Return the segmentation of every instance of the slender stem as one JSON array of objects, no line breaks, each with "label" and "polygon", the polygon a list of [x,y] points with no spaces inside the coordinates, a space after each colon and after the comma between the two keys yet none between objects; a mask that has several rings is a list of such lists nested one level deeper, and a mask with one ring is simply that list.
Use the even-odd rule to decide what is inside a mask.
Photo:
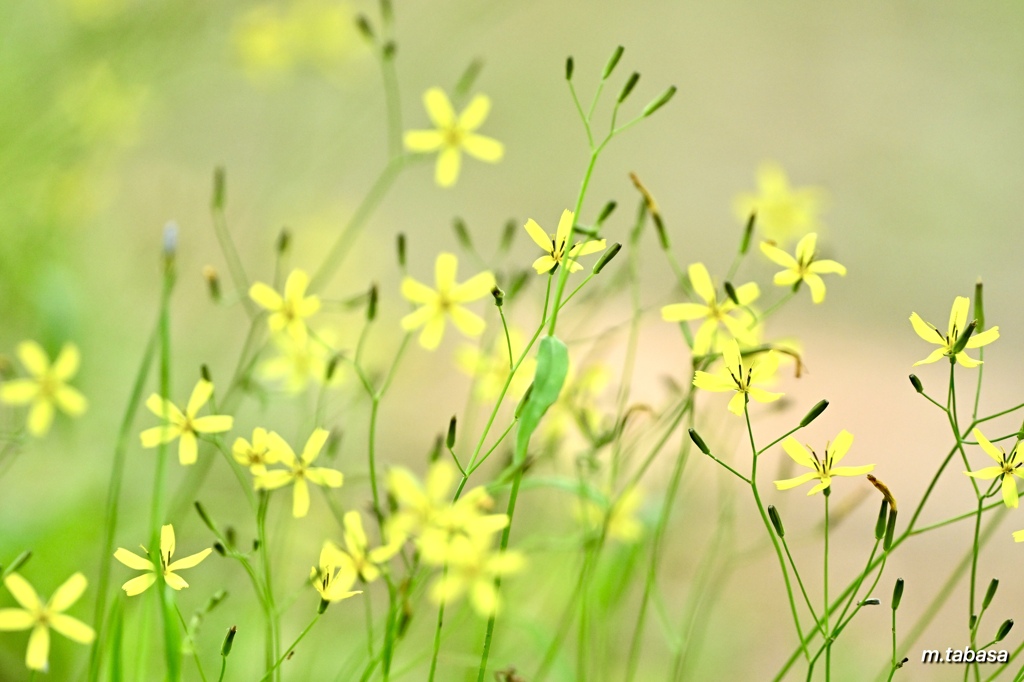
[{"label": "slender stem", "polygon": [[826,667],[825,674],[827,682],[831,679],[831,651],[832,635],[829,620],[830,616],[828,583],[829,573],[829,531],[830,517],[829,510],[830,486],[824,490],[825,509],[824,526],[824,541],[823,600],[823,618],[826,643]]},{"label": "slender stem", "polygon": [[248,295],[249,283],[241,260],[236,247],[227,226],[225,214],[223,207],[215,204],[212,208],[212,215],[214,231],[228,266],[228,269],[239,298],[250,320],[254,318],[260,313],[258,308]]},{"label": "slender stem", "polygon": [[[257,513],[257,534],[261,561],[263,569],[264,597],[267,604],[267,615],[265,651],[265,663],[270,671],[274,671],[273,662],[277,659],[279,652],[279,619],[273,593],[272,569],[266,531],[266,519],[269,503],[270,495],[267,490],[260,490],[259,505]],[[271,679],[279,679],[279,673],[275,671]]]},{"label": "slender stem", "polygon": [[321,614],[317,613],[312,620],[290,646],[285,650],[283,655],[274,662],[272,666],[264,675],[259,682],[264,682],[270,679],[275,673],[283,662],[288,658],[299,644],[317,623]]}]

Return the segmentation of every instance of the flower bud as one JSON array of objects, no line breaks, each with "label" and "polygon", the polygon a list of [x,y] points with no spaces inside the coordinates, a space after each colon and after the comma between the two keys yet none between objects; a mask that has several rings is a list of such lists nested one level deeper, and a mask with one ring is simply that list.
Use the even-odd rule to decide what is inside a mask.
[{"label": "flower bud", "polygon": [[739,251],[741,255],[744,255],[748,252],[755,224],[756,216],[756,212],[752,212],[748,218],[744,230],[744,232]]},{"label": "flower bud", "polygon": [[277,254],[281,255],[285,254],[289,249],[291,242],[291,232],[286,228],[282,228],[281,233],[280,231],[276,245]]},{"label": "flower bud", "polygon": [[803,418],[799,424],[800,428],[804,428],[811,424],[816,419],[826,410],[829,404],[828,400],[820,400]]},{"label": "flower bud", "polygon": [[768,514],[776,533],[780,538],[784,538],[785,532],[781,518],[775,506],[770,504],[767,509]]},{"label": "flower bud", "polygon": [[909,379],[916,392],[919,394],[923,393],[923,385],[920,379],[914,374],[910,374]]},{"label": "flower bud", "polygon": [[983,286],[981,278],[979,277],[975,285],[974,308],[974,316],[978,323],[978,328],[985,329],[985,320],[983,300]]},{"label": "flower bud", "polygon": [[565,64],[565,79],[570,82],[572,79],[574,68],[574,61],[572,56],[567,56]]},{"label": "flower bud", "polygon": [[991,603],[997,590],[999,583],[999,579],[992,579],[987,589],[982,605],[982,609],[987,609]]},{"label": "flower bud", "polygon": [[326,366],[324,374],[324,380],[326,384],[332,381],[339,365],[343,357],[341,353],[333,353]]},{"label": "flower bud", "polygon": [[219,166],[214,169],[213,191],[211,205],[213,209],[218,211],[223,210],[226,200],[226,171],[224,167]]},{"label": "flower bud", "polygon": [[1012,628],[1014,624],[1013,619],[1008,619],[1003,622],[997,632],[995,640],[997,642],[1001,641],[1008,635]]},{"label": "flower bud", "polygon": [[403,270],[406,268],[406,238],[404,233],[398,233],[396,240],[396,248],[398,263]]},{"label": "flower bud", "polygon": [[373,282],[368,294],[368,301],[366,313],[366,317],[367,321],[372,321],[376,318],[378,305],[378,298],[379,294],[377,284]]},{"label": "flower bud", "polygon": [[868,598],[859,603],[862,606],[875,606],[880,604],[880,600],[877,598]]},{"label": "flower bud", "polygon": [[369,41],[373,41],[375,37],[372,26],[368,18],[363,14],[359,14],[356,18],[356,26],[362,36]]},{"label": "flower bud", "polygon": [[890,509],[883,544],[884,551],[887,551],[891,548],[894,536],[897,513],[896,509]]},{"label": "flower bud", "polygon": [[625,84],[617,100],[619,104],[623,103],[631,93],[640,78],[640,74],[637,72],[633,72]]},{"label": "flower bud", "polygon": [[457,416],[453,415],[450,420],[446,438],[446,445],[449,449],[453,448],[456,442],[457,420]]},{"label": "flower bud", "polygon": [[649,104],[645,108],[642,112],[642,116],[648,117],[654,113],[668,102],[675,94],[677,89],[676,86],[670,86],[663,94]]},{"label": "flower bud", "polygon": [[898,578],[895,584],[892,599],[892,610],[896,611],[899,607],[904,591],[904,578]]},{"label": "flower bud", "polygon": [[203,505],[198,500],[194,502],[194,506],[202,521],[214,534],[219,535],[219,531],[216,525],[206,511]]},{"label": "flower bud", "polygon": [[876,540],[882,540],[884,537],[887,523],[888,501],[883,498],[877,519],[875,529],[875,536]]},{"label": "flower bud", "polygon": [[492,288],[491,293],[495,301],[495,305],[500,309],[503,305],[505,295],[504,291],[497,286]]},{"label": "flower bud", "polygon": [[709,449],[705,442],[696,430],[691,427],[688,431],[689,436],[692,441],[703,454],[707,455],[711,454]]},{"label": "flower bud", "polygon": [[955,345],[953,347],[951,351],[951,356],[954,356],[963,351],[966,347],[971,336],[978,326],[978,320],[976,319],[970,322],[967,326],[960,334]]},{"label": "flower bud", "polygon": [[428,462],[432,464],[440,458],[445,441],[443,436],[438,435],[428,456]]},{"label": "flower bud", "polygon": [[322,615],[326,610],[330,604],[330,602],[326,600],[321,598],[317,610],[317,615]]},{"label": "flower bud", "polygon": [[390,24],[393,20],[393,8],[391,0],[379,0],[381,16],[384,22]]},{"label": "flower bud", "polygon": [[724,286],[725,292],[727,296],[735,305],[739,306],[740,304],[737,294],[734,287],[730,281],[725,281]]},{"label": "flower bud", "polygon": [[231,652],[235,636],[237,632],[237,626],[231,626],[226,635],[221,648],[221,657],[227,657]]},{"label": "flower bud", "polygon": [[473,246],[466,224],[463,219],[459,217],[455,217],[453,221],[453,231],[454,231],[458,241],[462,247],[468,250],[472,250]]},{"label": "flower bud", "polygon": [[612,54],[603,71],[602,80],[607,80],[615,69],[624,52],[624,46],[619,45]]},{"label": "flower bud", "polygon": [[506,223],[500,241],[500,250],[503,252],[507,252],[513,244],[516,235],[518,231],[517,226],[517,221],[510,219]]},{"label": "flower bud", "polygon": [[617,202],[610,200],[604,206],[598,216],[595,223],[597,225],[602,225],[609,216],[613,213],[617,206]]},{"label": "flower bud", "polygon": [[211,298],[215,303],[220,302],[222,294],[220,284],[218,273],[212,266],[207,265],[203,269],[202,273],[207,285],[208,291]]},{"label": "flower bud", "polygon": [[606,250],[598,260],[593,268],[593,272],[595,275],[600,273],[611,261],[618,254],[622,247],[621,243],[615,243]]},{"label": "flower bud", "polygon": [[175,221],[169,221],[164,225],[162,240],[162,253],[164,261],[165,270],[170,270],[173,266],[178,246],[178,239],[179,227]]},{"label": "flower bud", "polygon": [[396,43],[392,40],[385,43],[382,49],[382,56],[385,60],[389,60],[393,59],[397,51],[397,47]]},{"label": "flower bud", "polygon": [[208,365],[205,363],[200,364],[200,372],[201,378],[205,381],[212,383],[212,375]]},{"label": "flower bud", "polygon": [[214,543],[212,547],[219,555],[223,557],[227,555],[227,551],[223,544],[218,541]]}]

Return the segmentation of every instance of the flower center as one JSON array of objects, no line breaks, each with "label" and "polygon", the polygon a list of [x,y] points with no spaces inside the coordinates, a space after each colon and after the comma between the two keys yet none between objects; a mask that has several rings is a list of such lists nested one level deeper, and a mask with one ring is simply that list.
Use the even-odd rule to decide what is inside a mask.
[{"label": "flower center", "polygon": [[456,126],[453,126],[444,131],[444,142],[447,147],[461,147],[464,135],[462,130]]}]

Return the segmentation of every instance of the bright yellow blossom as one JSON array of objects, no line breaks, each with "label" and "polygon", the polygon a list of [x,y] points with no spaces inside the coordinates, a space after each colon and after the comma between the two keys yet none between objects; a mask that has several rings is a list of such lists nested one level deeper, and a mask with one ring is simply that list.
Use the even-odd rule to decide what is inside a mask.
[{"label": "bright yellow blossom", "polygon": [[401,544],[391,543],[385,546],[369,549],[369,542],[363,525],[361,516],[358,511],[353,510],[346,513],[343,518],[345,548],[339,561],[347,561],[353,570],[363,581],[368,583],[377,579],[380,575],[379,566],[395,555],[401,549]]},{"label": "bright yellow blossom", "polygon": [[555,235],[548,234],[533,219],[529,219],[524,226],[529,235],[540,248],[545,251],[545,255],[536,259],[532,265],[539,275],[553,271],[559,266],[566,262],[570,272],[577,272],[584,267],[574,260],[580,256],[593,254],[606,248],[606,240],[602,239],[576,243],[570,247],[568,243],[574,222],[574,213],[566,209],[562,213]]},{"label": "bright yellow blossom", "polygon": [[462,304],[488,296],[495,285],[494,275],[488,271],[478,274],[461,284],[456,284],[457,257],[450,253],[440,253],[435,262],[435,276],[436,290],[408,276],[403,280],[401,288],[402,295],[411,302],[422,305],[418,309],[404,316],[401,323],[404,330],[409,331],[423,327],[419,337],[420,345],[429,350],[437,349],[445,330],[445,318],[450,316],[454,324],[462,333],[472,337],[480,336],[486,326],[483,319],[465,308]]},{"label": "bright yellow blossom", "polygon": [[1018,461],[1018,449],[1021,441],[1015,443],[1009,454],[994,445],[976,428],[971,432],[987,455],[997,462],[997,466],[988,467],[972,472],[965,472],[966,475],[983,480],[990,480],[1000,477],[1002,497],[1007,508],[1017,508],[1019,504],[1017,486],[1013,476],[1024,479],[1021,467],[1024,461]]},{"label": "bright yellow blossom", "polygon": [[600,504],[591,499],[577,499],[573,514],[589,529],[599,529],[604,526],[605,534],[608,538],[631,544],[639,539],[643,531],[643,525],[637,518],[637,513],[643,500],[643,494],[638,486],[630,486],[609,506]]},{"label": "bright yellow blossom", "polygon": [[65,383],[77,373],[80,361],[80,352],[74,343],[65,344],[52,366],[46,354],[39,344],[33,341],[24,341],[17,346],[17,355],[32,378],[8,380],[0,389],[0,401],[15,405],[33,403],[28,416],[27,428],[33,436],[43,436],[49,429],[53,421],[55,405],[67,414],[76,418],[87,410],[87,400],[79,391]]},{"label": "bright yellow blossom", "polygon": [[305,296],[309,283],[309,275],[301,269],[296,269],[291,272],[286,280],[282,296],[266,283],[256,282],[250,287],[249,294],[250,298],[263,308],[269,311],[268,324],[272,332],[286,331],[297,343],[304,344],[309,336],[305,319],[313,315],[320,309],[321,301],[316,295]]},{"label": "bright yellow blossom", "polygon": [[413,152],[426,153],[439,151],[435,172],[435,180],[440,187],[450,187],[456,182],[460,169],[462,151],[480,160],[492,163],[500,161],[505,150],[501,143],[489,137],[479,135],[474,132],[483,124],[490,110],[490,99],[483,95],[477,95],[460,115],[456,116],[448,96],[439,88],[434,87],[426,91],[423,98],[425,108],[436,130],[407,130],[404,139],[405,147]]},{"label": "bright yellow blossom", "polygon": [[709,273],[703,263],[693,263],[688,268],[689,278],[695,292],[705,303],[680,303],[662,307],[662,318],[667,321],[680,321],[703,320],[694,340],[693,354],[703,355],[713,350],[720,324],[737,340],[745,345],[752,345],[755,340],[755,334],[748,324],[740,321],[730,314],[738,308],[748,306],[759,297],[760,291],[757,283],[751,282],[736,288],[735,291],[739,307],[729,297],[720,303],[717,299],[717,294]]},{"label": "bright yellow blossom", "polygon": [[270,449],[267,430],[258,426],[253,432],[251,443],[243,438],[239,437],[235,441],[232,448],[233,457],[238,463],[248,468],[254,476],[262,476],[267,472],[266,465],[277,463],[278,459],[275,452]]},{"label": "bright yellow blossom", "polygon": [[501,606],[500,596],[494,585],[495,578],[503,577],[521,570],[525,564],[523,556],[518,552],[507,550],[490,551],[481,547],[470,538],[460,535],[451,540],[447,553],[447,569],[430,587],[430,597],[435,603],[448,604],[467,592],[474,610],[483,617],[495,616]]},{"label": "bright yellow blossom", "polygon": [[745,367],[742,355],[735,340],[730,340],[725,346],[723,353],[725,373],[716,374],[700,371],[695,372],[693,384],[700,389],[716,392],[733,391],[737,392],[730,400],[728,406],[729,411],[739,416],[743,416],[748,397],[760,402],[774,402],[785,394],[769,392],[754,385],[754,382],[760,382],[773,376],[778,366],[778,356],[773,350],[760,355],[759,362],[749,362]]},{"label": "bright yellow blossom", "polygon": [[827,444],[824,458],[820,459],[813,450],[801,444],[790,435],[782,443],[785,452],[798,464],[815,470],[791,479],[774,481],[778,490],[785,490],[793,488],[815,479],[820,481],[806,494],[810,495],[830,487],[832,476],[858,476],[866,474],[874,469],[874,464],[852,467],[838,467],[834,466],[848,453],[853,441],[853,435],[843,429],[832,442]]},{"label": "bright yellow blossom", "polygon": [[230,430],[233,425],[233,417],[228,415],[212,415],[201,417],[195,417],[199,410],[209,401],[214,389],[213,383],[200,378],[192,391],[184,412],[169,401],[156,394],[152,394],[146,401],[147,408],[157,416],[165,420],[164,425],[147,429],[141,432],[140,439],[143,447],[152,448],[180,437],[178,454],[180,464],[186,466],[194,464],[197,459],[197,433],[222,433]]},{"label": "bright yellow blossom", "polygon": [[833,260],[817,260],[815,251],[817,238],[817,233],[810,233],[803,237],[796,246],[795,257],[790,255],[770,242],[762,242],[760,248],[766,257],[785,268],[782,272],[776,273],[773,280],[777,286],[792,286],[800,282],[806,282],[810,290],[814,303],[820,303],[824,300],[826,292],[824,283],[820,275],[825,274],[837,274],[842,276],[846,275],[846,267]]},{"label": "bright yellow blossom", "polygon": [[[194,567],[203,561],[213,550],[208,548],[172,563],[171,559],[176,549],[175,533],[172,525],[168,524],[161,527],[160,548],[160,558],[161,568],[166,584],[176,591],[188,587],[188,583],[175,572]],[[129,597],[142,593],[155,583],[157,579],[153,562],[149,559],[138,555],[124,548],[118,548],[113,557],[131,569],[147,571],[145,573],[124,583],[121,587]]]},{"label": "bright yellow blossom", "polygon": [[270,470],[256,478],[254,486],[258,489],[276,489],[288,484],[293,484],[293,517],[300,518],[307,516],[310,503],[308,483],[334,488],[342,487],[343,481],[343,474],[337,470],[310,466],[319,455],[329,436],[329,431],[318,427],[306,442],[301,457],[297,457],[292,449],[278,433],[270,432],[267,437],[269,448],[279,462],[287,466],[287,470],[278,469]]},{"label": "bright yellow blossom", "polygon": [[743,193],[737,196],[734,202],[734,211],[739,221],[746,222],[751,214],[756,213],[757,224],[766,237],[784,245],[797,237],[818,230],[820,226],[819,215],[823,207],[825,196],[822,190],[814,187],[792,188],[785,172],[777,163],[765,162],[759,166],[756,178],[759,191],[755,194]]},{"label": "bright yellow blossom", "polygon": [[334,602],[343,600],[361,593],[361,591],[352,591],[357,575],[348,556],[328,539],[323,545],[319,559],[319,567],[312,567],[310,575],[311,581],[324,602]]},{"label": "bright yellow blossom", "polygon": [[[304,392],[311,382],[315,385],[327,383],[326,374],[328,366],[334,354],[333,347],[337,341],[337,335],[329,330],[319,331],[300,342],[287,333],[278,333],[273,336],[272,341],[278,352],[260,363],[257,369],[258,376],[270,382],[279,383],[287,393],[296,394]],[[330,383],[338,383],[343,373],[335,370]]]},{"label": "bright yellow blossom", "polygon": [[[968,325],[968,312],[970,303],[968,297],[957,297],[952,307],[948,325],[948,332],[945,336],[934,326],[926,322],[915,312],[909,318],[916,333],[926,341],[940,346],[926,358],[915,363],[914,366],[936,362],[941,358],[951,356],[961,334]],[[973,333],[966,343],[964,350],[956,354],[955,359],[962,367],[973,368],[983,364],[967,355],[966,350],[984,346],[999,338],[998,326],[984,331]]]},{"label": "bright yellow blossom", "polygon": [[5,587],[22,607],[0,609],[0,631],[32,630],[29,638],[25,661],[27,668],[36,671],[47,671],[51,629],[78,643],[89,644],[95,639],[95,630],[78,620],[63,613],[77,601],[87,587],[87,580],[82,573],[75,573],[56,590],[49,601],[44,604],[30,584],[17,573],[11,573],[3,579]]}]

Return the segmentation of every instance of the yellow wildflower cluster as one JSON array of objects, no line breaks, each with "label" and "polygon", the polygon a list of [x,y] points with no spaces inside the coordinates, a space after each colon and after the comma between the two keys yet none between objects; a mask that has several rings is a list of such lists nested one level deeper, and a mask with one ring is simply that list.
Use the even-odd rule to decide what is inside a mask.
[{"label": "yellow wildflower cluster", "polygon": [[521,570],[525,560],[519,552],[494,549],[494,537],[510,523],[507,514],[487,514],[494,502],[482,486],[464,492],[457,500],[452,501],[457,472],[454,466],[445,460],[438,460],[429,469],[426,480],[423,484],[407,469],[396,467],[388,473],[388,489],[398,504],[398,510],[386,524],[390,547],[400,546],[409,540],[413,542],[423,562],[432,566],[446,568],[429,589],[434,602],[447,604],[468,592],[472,606],[480,615],[489,616],[500,610],[500,599],[494,584],[495,579]]},{"label": "yellow wildflower cluster", "polygon": [[[255,430],[252,444],[236,441],[234,451],[238,460],[238,450],[244,451],[251,462],[250,470],[254,477],[254,488],[271,490],[292,484],[293,501],[292,512],[295,518],[305,517],[308,513],[310,504],[309,483],[324,487],[339,488],[343,483],[343,474],[335,469],[311,466],[318,457],[329,436],[329,431],[317,427],[308,439],[303,449],[301,456],[297,456],[289,444],[276,432],[266,432],[260,429]],[[267,469],[270,464],[283,464],[283,468]]]}]

